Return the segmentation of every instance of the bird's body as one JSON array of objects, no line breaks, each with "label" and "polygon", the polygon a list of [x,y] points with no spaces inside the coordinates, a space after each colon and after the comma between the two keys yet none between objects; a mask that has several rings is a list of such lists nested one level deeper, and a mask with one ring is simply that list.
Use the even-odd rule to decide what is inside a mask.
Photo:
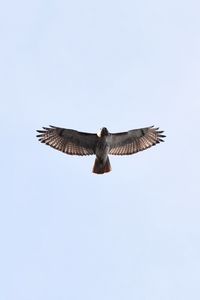
[{"label": "bird's body", "polygon": [[96,136],[98,136],[98,140],[96,146],[95,153],[96,157],[95,162],[93,169],[93,173],[100,174],[106,173],[111,171],[111,167],[108,156],[110,147],[109,146],[108,138],[109,134],[108,131],[102,129],[99,135]]},{"label": "bird's body", "polygon": [[117,155],[129,155],[146,149],[154,145],[163,141],[164,135],[162,135],[163,131],[158,131],[158,128],[154,128],[153,126],[144,128],[131,130],[126,132],[118,133],[113,134],[108,132],[107,128],[103,127],[100,132],[96,134],[81,132],[74,130],[61,128],[53,126],[48,127],[50,128],[43,127],[44,130],[37,130],[41,134],[37,135],[39,141],[67,154],[74,155],[96,155],[95,163],[93,168],[93,172],[97,174],[103,174],[111,171],[111,167],[108,155],[110,154]]}]

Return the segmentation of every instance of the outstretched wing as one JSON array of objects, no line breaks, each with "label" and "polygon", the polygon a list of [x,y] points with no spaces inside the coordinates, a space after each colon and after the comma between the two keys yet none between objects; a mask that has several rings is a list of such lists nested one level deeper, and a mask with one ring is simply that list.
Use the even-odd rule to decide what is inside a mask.
[{"label": "outstretched wing", "polygon": [[80,132],[75,130],[69,129],[67,129],[51,126],[49,128],[43,127],[44,130],[37,130],[39,133],[38,137],[40,142],[44,143],[58,150],[71,155],[90,155],[94,154],[95,150],[95,147],[97,139],[97,135],[95,134]]},{"label": "outstretched wing", "polygon": [[159,131],[159,128],[155,128],[152,126],[150,127],[149,127],[138,129],[131,130],[126,132],[111,134],[110,137],[110,149],[109,154],[118,155],[127,155],[136,153],[136,152],[144,150],[159,143],[165,141],[162,139],[166,136],[162,135],[163,131]]}]

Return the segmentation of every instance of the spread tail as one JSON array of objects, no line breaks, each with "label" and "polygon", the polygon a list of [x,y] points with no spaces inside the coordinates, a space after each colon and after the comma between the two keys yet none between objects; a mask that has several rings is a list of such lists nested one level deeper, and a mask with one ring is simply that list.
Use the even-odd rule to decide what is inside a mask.
[{"label": "spread tail", "polygon": [[107,159],[105,163],[104,162],[100,160],[96,157],[95,162],[93,168],[93,173],[99,174],[103,174],[111,171],[111,167],[109,159],[109,157],[107,157]]}]

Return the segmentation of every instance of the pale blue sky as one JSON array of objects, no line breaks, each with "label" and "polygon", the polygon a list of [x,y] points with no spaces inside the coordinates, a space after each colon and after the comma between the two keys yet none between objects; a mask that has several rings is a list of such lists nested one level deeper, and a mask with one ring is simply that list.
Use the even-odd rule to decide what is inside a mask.
[{"label": "pale blue sky", "polygon": [[[56,1],[5,1],[1,4],[0,15],[1,45],[0,49],[1,149],[0,252],[0,300],[133,300],[173,300],[200,299],[200,232],[199,151],[200,73],[200,1],[146,1]],[[110,157],[113,171],[106,175],[98,176],[91,173],[94,157],[73,157],[65,155],[39,143],[35,137],[35,130],[50,124],[96,133],[100,127],[105,126],[112,132],[153,125],[160,126],[167,134],[166,142],[147,151],[128,157]]]}]

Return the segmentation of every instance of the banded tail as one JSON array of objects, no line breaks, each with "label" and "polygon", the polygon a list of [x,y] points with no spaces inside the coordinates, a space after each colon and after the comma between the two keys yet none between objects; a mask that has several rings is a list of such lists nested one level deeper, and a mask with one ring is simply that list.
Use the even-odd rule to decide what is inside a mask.
[{"label": "banded tail", "polygon": [[93,168],[93,173],[99,174],[103,174],[111,171],[111,167],[109,159],[109,157],[107,157],[105,164],[104,162],[100,160],[96,157],[95,162]]}]

